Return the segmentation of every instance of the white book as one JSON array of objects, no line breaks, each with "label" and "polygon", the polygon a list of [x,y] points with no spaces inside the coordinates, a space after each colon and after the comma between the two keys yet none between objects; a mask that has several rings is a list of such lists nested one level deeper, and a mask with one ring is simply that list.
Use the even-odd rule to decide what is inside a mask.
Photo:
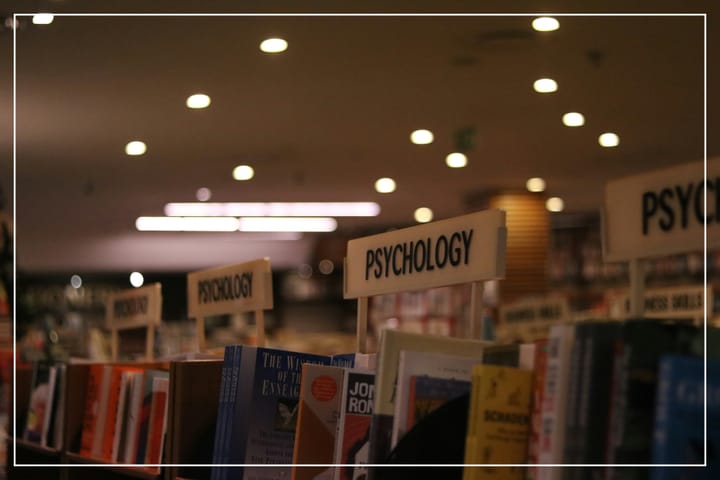
[{"label": "white book", "polygon": [[440,379],[453,379],[468,382],[468,392],[472,376],[472,366],[482,363],[481,355],[473,357],[402,350],[399,357],[397,382],[391,446],[395,446],[409,428],[407,424],[409,409],[414,407],[410,405],[411,397],[410,390],[413,377],[424,376]]},{"label": "white book", "polygon": [[134,372],[124,371],[121,375],[120,388],[117,409],[115,419],[115,424],[116,426],[113,439],[113,444],[111,458],[112,462],[117,462],[120,455],[120,450],[124,445],[123,441],[125,430],[126,408],[129,402],[128,399],[129,390]]},{"label": "white book", "polygon": [[130,387],[131,391],[129,397],[130,403],[128,407],[128,413],[126,423],[126,434],[124,452],[124,458],[119,458],[123,463],[132,464],[136,462],[135,452],[136,453],[138,429],[144,393],[143,389],[145,381],[145,377],[144,372],[137,372],[132,378]]},{"label": "white book", "polygon": [[52,441],[53,448],[60,450],[63,448],[64,429],[65,419],[65,399],[67,387],[67,372],[66,365],[59,365],[57,374],[59,385],[57,391],[58,397],[55,417],[54,420],[54,435]]},{"label": "white book", "polygon": [[112,370],[113,366],[108,364],[109,365],[104,365],[102,380],[100,387],[100,398],[96,408],[98,408],[96,418],[97,418],[95,430],[93,438],[93,443],[91,455],[97,458],[102,458],[103,443],[105,426],[105,419],[107,415],[107,410]]},{"label": "white book", "polygon": [[57,373],[57,367],[53,366],[49,368],[47,395],[45,407],[45,413],[42,420],[43,421],[41,433],[41,445],[48,447],[48,434],[50,427],[53,414],[53,409],[52,409],[56,393]]}]

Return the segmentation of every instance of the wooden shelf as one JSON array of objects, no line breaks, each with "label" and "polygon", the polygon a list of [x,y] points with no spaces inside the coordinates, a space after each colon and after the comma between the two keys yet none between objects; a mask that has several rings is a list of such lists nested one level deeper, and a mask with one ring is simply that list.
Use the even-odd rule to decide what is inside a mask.
[{"label": "wooden shelf", "polygon": [[90,465],[97,466],[98,469],[107,470],[122,474],[129,477],[138,478],[146,480],[154,480],[159,478],[160,474],[160,467],[128,466],[121,466],[105,460],[86,456],[71,452],[66,452],[66,462],[68,466],[77,465]]}]

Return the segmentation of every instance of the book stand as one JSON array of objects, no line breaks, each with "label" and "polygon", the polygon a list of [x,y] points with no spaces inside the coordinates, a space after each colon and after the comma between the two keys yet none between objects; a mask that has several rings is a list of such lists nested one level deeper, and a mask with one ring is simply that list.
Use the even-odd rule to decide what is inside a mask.
[{"label": "book stand", "polygon": [[160,282],[144,287],[124,290],[109,295],[106,305],[106,318],[107,324],[111,331],[111,358],[113,362],[118,361],[120,338],[120,331],[134,329],[145,329],[145,361],[152,361],[154,357],[155,330],[161,323],[162,298]]}]

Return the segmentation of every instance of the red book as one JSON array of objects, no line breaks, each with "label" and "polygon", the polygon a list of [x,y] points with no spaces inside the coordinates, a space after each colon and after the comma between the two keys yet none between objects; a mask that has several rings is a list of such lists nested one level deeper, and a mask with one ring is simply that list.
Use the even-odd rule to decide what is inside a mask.
[{"label": "red book", "polygon": [[167,408],[167,400],[169,381],[167,378],[155,378],[153,381],[153,389],[151,410],[150,417],[150,425],[148,434],[147,453],[145,463],[150,464],[161,464],[164,436],[166,428]]},{"label": "red book", "polygon": [[104,372],[106,365],[98,364],[90,365],[87,387],[81,439],[81,445],[79,453],[86,456],[92,456],[93,445],[99,417],[98,416],[99,406]]},{"label": "red book", "polygon": [[143,370],[139,368],[122,366],[113,366],[111,373],[107,402],[107,407],[104,420],[105,426],[103,434],[101,458],[108,461],[112,461],[113,445],[117,428],[122,428],[122,425],[118,425],[117,418],[117,413],[120,397],[122,374],[125,371],[135,371],[142,372]]}]

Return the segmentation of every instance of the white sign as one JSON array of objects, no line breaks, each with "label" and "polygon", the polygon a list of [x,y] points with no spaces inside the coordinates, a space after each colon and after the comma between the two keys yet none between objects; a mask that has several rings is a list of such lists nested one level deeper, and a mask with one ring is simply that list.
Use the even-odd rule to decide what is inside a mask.
[{"label": "white sign", "polygon": [[[705,289],[702,285],[678,287],[649,289],[644,292],[644,311],[643,316],[649,318],[675,318],[680,319],[685,318],[702,319],[707,311],[708,316],[712,315],[713,295],[712,289],[707,289],[707,305],[704,298]],[[615,318],[627,318],[630,312],[629,295],[625,293],[613,296],[611,293],[608,303],[610,307],[610,317]]]},{"label": "white sign", "polygon": [[560,323],[570,321],[570,309],[566,298],[558,296],[534,299],[525,299],[506,305],[499,306],[499,324],[497,330],[497,338],[503,341],[533,341],[539,338],[547,338],[551,326]]},{"label": "white sign", "polygon": [[144,287],[124,290],[109,295],[106,304],[106,317],[108,327],[115,329],[123,329],[144,327],[152,325],[157,326],[161,324],[161,311],[162,307],[161,284],[155,283]]},{"label": "white sign", "polygon": [[348,241],[345,267],[344,298],[355,298],[395,292],[416,290],[503,278],[505,269],[506,232],[504,211],[494,209]]},{"label": "white sign", "polygon": [[245,263],[188,273],[188,315],[191,319],[213,315],[228,314],[249,311],[269,309],[273,307],[272,283],[270,263],[269,259],[265,258]]},{"label": "white sign", "polygon": [[[704,162],[696,162],[609,182],[606,187],[603,217],[603,248],[605,261],[626,261],[631,259],[700,251],[704,248],[703,224],[707,218],[708,248],[720,246],[720,158],[707,160],[707,179],[704,175]],[[707,197],[707,213],[704,207]]]}]

